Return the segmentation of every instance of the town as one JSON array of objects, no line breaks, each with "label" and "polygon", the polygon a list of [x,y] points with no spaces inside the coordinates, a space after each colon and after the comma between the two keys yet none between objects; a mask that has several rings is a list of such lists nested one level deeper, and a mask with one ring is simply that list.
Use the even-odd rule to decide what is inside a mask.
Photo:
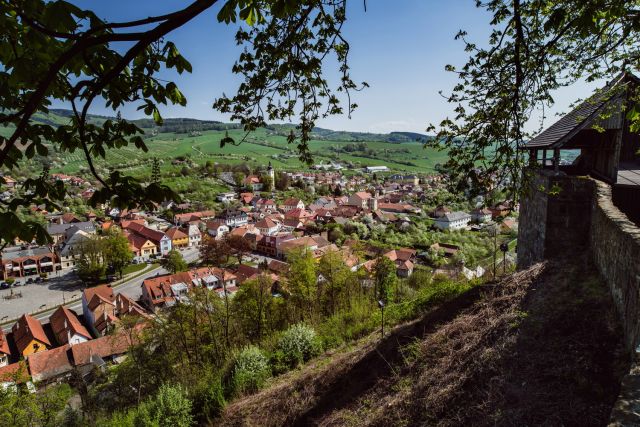
[{"label": "town", "polygon": [[193,0],[187,2],[30,0],[0,3],[0,427],[475,426],[640,426],[640,0],[487,1]]},{"label": "town", "polygon": [[[31,213],[44,219],[53,242],[45,246],[19,241],[4,248],[1,255],[0,310],[4,332],[0,332],[0,373],[5,383],[28,378],[42,386],[68,377],[75,369],[85,373],[106,363],[117,363],[129,350],[128,337],[117,328],[122,316],[137,315],[142,325],[154,325],[143,322],[179,304],[189,304],[189,295],[194,288],[204,288],[221,298],[232,297],[246,281],[267,278],[273,299],[286,292],[290,253],[308,253],[317,263],[328,254],[338,257],[353,272],[364,271],[363,286],[371,279],[380,256],[391,261],[398,279],[408,279],[417,271],[449,277],[472,279],[495,274],[497,248],[490,242],[515,243],[518,207],[505,201],[486,207],[484,197],[475,198],[473,203],[463,203],[467,210],[453,210],[445,205],[428,205],[435,200],[429,195],[447,193],[443,175],[418,175],[393,174],[386,166],[369,167],[346,176],[339,165],[303,172],[278,172],[268,163],[259,175],[251,173],[236,180],[232,173],[222,173],[219,179],[230,191],[218,193],[216,209],[193,211],[200,201],[166,202],[153,211],[121,210],[106,205],[82,215],[71,211],[51,212],[34,205]],[[71,185],[70,198],[82,205],[95,190],[90,180],[54,172],[49,179]],[[465,257],[465,238],[485,235],[484,259]],[[384,237],[393,234],[416,235],[433,235],[432,240],[416,240],[409,248],[389,244]],[[498,257],[498,268],[506,270],[514,261],[513,244]],[[18,190],[19,184],[9,176],[3,177],[10,192]],[[302,197],[289,197],[295,187],[308,189]],[[110,244],[126,248],[113,259]],[[292,186],[276,190],[275,182],[283,179]],[[12,376],[24,369],[24,376]],[[107,249],[97,249],[103,242]],[[324,280],[319,272],[316,281]]]}]

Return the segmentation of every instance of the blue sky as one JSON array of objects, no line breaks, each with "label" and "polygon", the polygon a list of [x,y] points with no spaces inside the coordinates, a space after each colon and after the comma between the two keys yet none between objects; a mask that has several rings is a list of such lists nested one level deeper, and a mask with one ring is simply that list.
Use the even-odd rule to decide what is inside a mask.
[{"label": "blue sky", "polygon": [[[451,108],[439,94],[440,89],[446,92],[456,83],[456,76],[443,70],[446,64],[463,65],[466,59],[462,42],[453,39],[459,29],[468,31],[469,39],[483,45],[488,38],[490,16],[483,10],[475,8],[475,0],[368,0],[366,14],[361,0],[351,0],[344,33],[351,46],[351,58],[352,78],[356,81],[366,81],[371,87],[355,94],[352,99],[360,106],[349,120],[346,116],[336,116],[318,121],[317,126],[333,129],[372,132],[409,131],[423,132],[429,123],[437,123],[451,113]],[[193,65],[193,74],[167,75],[176,82],[188,99],[187,107],[172,106],[162,107],[161,111],[164,117],[185,117],[226,121],[226,117],[210,108],[214,99],[223,93],[232,94],[240,80],[230,72],[240,50],[234,43],[235,26],[216,23],[216,7],[169,35],[168,39],[174,41],[182,53]],[[137,19],[169,12],[184,6],[186,2],[173,0],[110,0],[106,1],[75,1],[79,6],[93,8],[101,16],[111,21]],[[586,96],[584,84],[562,90],[556,97],[557,105],[551,112],[563,111],[577,98]],[[126,118],[137,118],[143,116],[132,107],[121,110]],[[94,113],[114,114],[108,110],[95,108]]]}]

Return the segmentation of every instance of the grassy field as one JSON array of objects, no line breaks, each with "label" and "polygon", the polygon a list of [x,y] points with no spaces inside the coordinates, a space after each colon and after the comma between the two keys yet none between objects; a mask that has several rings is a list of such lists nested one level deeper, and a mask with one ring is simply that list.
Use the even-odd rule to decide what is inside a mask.
[{"label": "grassy field", "polygon": [[[132,147],[109,151],[106,160],[98,160],[97,165],[103,167],[112,167],[128,171],[149,167],[149,160],[153,157],[164,159],[171,159],[181,156],[189,156],[197,163],[204,163],[209,160],[220,163],[235,163],[246,162],[256,166],[271,162],[276,169],[303,169],[308,168],[297,158],[296,147],[288,144],[285,137],[268,133],[267,129],[260,129],[250,134],[240,145],[227,145],[221,149],[220,141],[224,136],[224,131],[206,131],[198,136],[189,136],[185,134],[161,133],[146,140],[150,152],[145,153]],[[350,162],[359,166],[370,166],[387,165],[392,171],[432,173],[436,164],[445,162],[448,154],[431,149],[425,149],[422,143],[412,142],[397,144],[379,141],[371,141],[365,142],[367,148],[375,151],[374,158],[366,157],[357,153],[335,152],[350,142],[340,141],[311,140],[310,147],[316,163],[333,161]],[[54,169],[67,173],[74,173],[86,165],[81,152],[67,153],[54,161]],[[245,134],[239,130],[231,130],[228,134],[237,141],[241,141]]]},{"label": "grassy field", "polygon": [[[146,153],[132,146],[114,150],[108,150],[106,159],[98,159],[94,161],[99,170],[117,169],[132,175],[150,170],[150,158],[157,157],[163,161],[163,168],[169,169],[173,158],[188,156],[198,165],[210,161],[229,164],[246,163],[252,166],[267,165],[270,161],[277,170],[306,170],[309,166],[299,161],[296,144],[287,144],[286,135],[290,128],[277,125],[259,129],[247,135],[241,129],[233,129],[236,125],[192,120],[183,125],[185,119],[168,119],[164,129],[147,120],[133,121],[146,132],[145,141],[150,151]],[[414,141],[407,137],[401,142],[397,142],[398,134],[373,134],[333,131],[319,129],[313,133],[318,139],[311,140],[309,145],[315,163],[339,162],[355,168],[386,165],[394,172],[432,173],[436,164],[443,163],[447,160],[447,153],[424,147],[418,135]],[[79,150],[61,153],[51,149],[49,155],[53,172],[73,174],[87,168],[83,153]],[[48,114],[36,113],[34,121],[55,126],[69,123],[68,112],[56,109]],[[220,142],[227,132],[239,145],[229,144],[221,148]],[[0,136],[9,136],[14,127],[0,127]],[[107,118],[100,116],[90,116],[91,123],[100,124]],[[183,133],[169,132],[182,128]],[[355,143],[359,144],[358,150],[354,150]],[[230,128],[228,131],[215,129]]]}]

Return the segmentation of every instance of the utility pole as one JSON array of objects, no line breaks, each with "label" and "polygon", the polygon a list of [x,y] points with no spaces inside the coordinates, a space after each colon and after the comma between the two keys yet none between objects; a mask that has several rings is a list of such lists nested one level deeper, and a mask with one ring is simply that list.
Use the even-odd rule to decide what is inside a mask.
[{"label": "utility pole", "polygon": [[500,249],[503,253],[503,274],[506,274],[506,254],[508,250],[508,244],[509,243],[505,242],[500,245]]},{"label": "utility pole", "polygon": [[384,338],[384,312],[385,304],[383,300],[379,300],[378,303],[378,305],[381,310],[381,338]]}]

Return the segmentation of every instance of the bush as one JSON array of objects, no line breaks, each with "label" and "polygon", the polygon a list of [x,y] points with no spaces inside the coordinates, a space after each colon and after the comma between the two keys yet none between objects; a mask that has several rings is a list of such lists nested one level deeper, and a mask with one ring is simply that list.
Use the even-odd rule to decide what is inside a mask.
[{"label": "bush", "polygon": [[192,404],[183,387],[165,384],[160,387],[157,395],[141,404],[137,409],[134,419],[134,426],[165,427],[189,427],[193,425]]},{"label": "bush", "polygon": [[275,355],[275,360],[279,366],[283,363],[290,368],[295,367],[304,362],[316,356],[320,353],[322,348],[321,343],[314,329],[303,324],[295,324],[285,331],[278,342],[277,349]]},{"label": "bush", "polygon": [[191,399],[193,402],[193,414],[195,417],[198,425],[209,425],[216,417],[220,415],[225,404],[224,393],[220,376],[213,372],[207,373],[199,380],[191,392]]},{"label": "bush", "polygon": [[241,394],[254,392],[260,389],[271,375],[271,369],[267,358],[257,346],[246,346],[239,354],[236,360],[233,373],[233,389],[236,394]]}]

